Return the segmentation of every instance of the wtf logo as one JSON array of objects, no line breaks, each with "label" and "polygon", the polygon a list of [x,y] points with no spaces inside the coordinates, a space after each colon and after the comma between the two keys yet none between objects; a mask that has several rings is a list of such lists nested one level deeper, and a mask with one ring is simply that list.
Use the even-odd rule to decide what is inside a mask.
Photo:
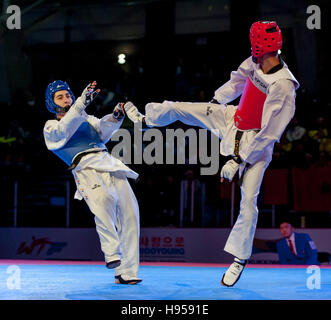
[{"label": "wtf logo", "polygon": [[35,255],[39,256],[39,255],[48,245],[48,250],[46,251],[46,255],[51,255],[54,253],[60,252],[63,248],[67,246],[67,242],[53,242],[51,241],[47,238],[37,238],[33,236],[32,238],[32,242],[29,246],[25,241],[21,243],[17,251],[17,254]]}]

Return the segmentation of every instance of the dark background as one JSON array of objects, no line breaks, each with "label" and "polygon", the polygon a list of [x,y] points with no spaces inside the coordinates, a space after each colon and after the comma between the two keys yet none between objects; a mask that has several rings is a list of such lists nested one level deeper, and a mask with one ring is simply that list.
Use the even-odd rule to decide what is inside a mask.
[{"label": "dark background", "polygon": [[[1,226],[40,227],[94,227],[93,217],[84,203],[72,199],[75,189],[71,174],[60,160],[47,150],[43,140],[42,131],[45,121],[52,117],[44,106],[44,93],[49,82],[59,79],[67,81],[77,98],[89,82],[96,79],[102,91],[97,100],[89,107],[88,112],[100,117],[112,111],[117,102],[131,99],[143,113],[145,104],[152,101],[174,100],[181,101],[210,101],[215,90],[228,80],[231,71],[250,55],[249,28],[255,20],[276,20],[281,28],[284,42],[281,55],[302,86],[297,92],[296,123],[291,122],[288,129],[299,125],[306,130],[304,136],[294,141],[288,141],[285,131],[280,143],[275,145],[275,155],[269,169],[289,169],[289,178],[293,168],[309,169],[330,167],[331,150],[329,109],[331,105],[329,83],[330,68],[328,47],[330,38],[330,1],[206,1],[70,1],[30,1],[2,2],[0,9],[2,13],[0,36],[0,101],[2,113],[0,131]],[[231,227],[229,185],[220,186],[219,174],[212,176],[200,176],[201,164],[193,165],[129,165],[140,174],[139,180],[131,183],[140,205],[142,226],[179,226],[180,184],[183,179],[196,182],[195,222],[184,222],[183,227]],[[296,227],[331,227],[330,207],[320,212],[295,210],[294,181],[288,178],[288,203],[276,206],[276,221],[272,221],[271,206],[265,203],[263,186],[259,199],[260,215],[258,227],[275,227],[284,219],[291,219]],[[10,4],[19,5],[22,13],[22,30],[7,30],[5,8]],[[309,15],[305,11],[310,4],[319,5],[322,14],[320,30],[309,30],[305,24]],[[325,179],[322,191],[331,198],[330,179]],[[118,53],[126,53],[126,65],[117,64]],[[236,186],[235,205],[238,210],[239,191]],[[132,130],[132,124],[126,120],[122,126]],[[176,122],[171,128],[188,127]],[[66,210],[70,211],[69,225],[66,219]],[[70,209],[66,208],[68,194],[70,199]],[[228,159],[220,157],[221,165]],[[17,217],[16,224],[13,217],[16,211]],[[113,143],[108,145],[110,151]]]}]

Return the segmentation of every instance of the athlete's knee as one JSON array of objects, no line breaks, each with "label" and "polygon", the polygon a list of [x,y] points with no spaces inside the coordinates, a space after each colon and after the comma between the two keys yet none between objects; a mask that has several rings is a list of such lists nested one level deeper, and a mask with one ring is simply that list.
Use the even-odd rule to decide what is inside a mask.
[{"label": "athlete's knee", "polygon": [[255,229],[257,223],[258,217],[258,211],[256,207],[252,207],[246,206],[241,208],[239,217],[238,218],[239,224],[243,226],[242,233],[243,236],[251,233],[251,231]]},{"label": "athlete's knee", "polygon": [[126,208],[126,209],[123,216],[124,219],[126,224],[131,227],[136,229],[139,228],[139,208],[133,204],[132,205],[130,209]]},{"label": "athlete's knee", "polygon": [[131,213],[133,214],[127,215],[126,219],[128,224],[130,225],[132,229],[137,230],[138,230],[139,226],[139,218],[135,213]]},{"label": "athlete's knee", "polygon": [[258,213],[257,202],[257,195],[251,194],[246,194],[246,195],[242,197],[240,204],[240,211],[245,213],[245,218],[246,216],[249,220],[250,218]]},{"label": "athlete's knee", "polygon": [[258,194],[250,193],[242,193],[242,198],[241,202],[243,203],[250,204],[256,204],[257,202]]},{"label": "athlete's knee", "polygon": [[153,102],[147,103],[145,107],[146,113],[148,112],[161,110],[170,109],[172,108],[174,103],[171,101],[164,100],[162,103],[157,102]]}]

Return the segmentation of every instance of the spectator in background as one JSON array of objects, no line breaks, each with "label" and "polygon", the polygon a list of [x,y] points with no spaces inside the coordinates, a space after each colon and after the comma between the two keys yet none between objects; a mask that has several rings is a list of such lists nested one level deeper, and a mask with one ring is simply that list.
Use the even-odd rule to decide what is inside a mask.
[{"label": "spectator in background", "polygon": [[[319,154],[319,143],[317,136],[317,130],[313,130],[314,134],[302,126],[298,118],[294,117],[290,124],[290,128],[286,131],[286,135],[282,137],[281,144],[281,148],[283,152],[288,150],[290,158],[290,161],[293,167],[303,168],[307,168],[311,167],[318,158]],[[285,142],[286,139],[287,145]]]},{"label": "spectator in background", "polygon": [[162,212],[160,221],[162,226],[178,226],[178,210],[179,196],[180,192],[179,185],[174,176],[169,174],[162,179],[164,180],[161,186],[160,195],[160,200],[162,208]]},{"label": "spectator in background", "polygon": [[317,255],[318,251],[314,243],[308,234],[302,233],[298,233],[294,232],[294,228],[289,222],[285,221],[280,224],[280,232],[283,238],[277,242],[277,250],[279,257],[280,264],[301,265],[318,265]]},{"label": "spectator in background", "polygon": [[300,123],[297,117],[294,117],[291,122],[289,128],[286,133],[286,137],[289,142],[300,140],[301,140],[306,132],[306,129],[300,125]]},{"label": "spectator in background", "polygon": [[197,178],[195,173],[193,167],[184,172],[184,177],[181,181],[180,188],[180,222],[179,220],[180,227],[201,227],[203,205],[205,196],[205,185]]},{"label": "spectator in background", "polygon": [[24,159],[27,149],[26,150],[27,142],[30,136],[30,132],[25,130],[21,124],[21,121],[17,120],[12,120],[10,123],[10,127],[7,136],[7,141],[10,141],[8,151],[6,157],[6,161],[13,162],[20,162],[24,161]]},{"label": "spectator in background", "polygon": [[[329,135],[329,133],[327,129],[327,125],[325,120],[323,117],[319,117],[317,120],[319,127],[318,131],[316,130],[311,130],[310,133],[311,133],[313,138],[315,138],[317,136],[319,144],[319,151],[322,152],[324,151],[325,152],[330,156],[331,156],[331,139]],[[317,133],[314,132],[317,131]]]},{"label": "spectator in background", "polygon": [[321,144],[328,136],[328,131],[326,125],[325,118],[321,116],[320,116],[316,118],[315,128],[312,128],[314,129],[308,131],[308,135],[314,140],[318,142],[318,144]]},{"label": "spectator in background", "polygon": [[160,219],[161,215],[160,210],[160,206],[159,179],[153,179],[154,176],[159,177],[160,172],[154,172],[150,173],[146,167],[142,174],[140,174],[136,184],[134,186],[134,192],[136,195],[138,201],[141,214],[140,216],[141,220],[141,226],[146,227],[154,227],[160,225]]},{"label": "spectator in background", "polygon": [[293,141],[290,156],[291,163],[293,167],[302,168],[308,168],[312,166],[314,162],[318,157],[318,146],[315,141],[310,138],[306,133],[301,140]]},{"label": "spectator in background", "polygon": [[288,164],[290,163],[290,155],[292,148],[292,143],[287,139],[287,135],[284,133],[281,137],[279,143],[275,143],[273,157],[272,156],[272,161],[270,165],[270,168],[279,169],[284,168],[288,168]]},{"label": "spectator in background", "polygon": [[324,152],[328,154],[330,157],[331,155],[331,138],[327,138],[320,144],[319,148],[320,152]]},{"label": "spectator in background", "polygon": [[331,166],[331,155],[324,151],[320,151],[319,155],[319,159],[314,163],[314,167],[319,168],[321,168]]}]

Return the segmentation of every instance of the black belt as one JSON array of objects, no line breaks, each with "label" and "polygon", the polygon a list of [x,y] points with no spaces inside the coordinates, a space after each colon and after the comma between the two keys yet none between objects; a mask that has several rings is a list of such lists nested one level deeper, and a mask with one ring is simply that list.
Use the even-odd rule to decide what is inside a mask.
[{"label": "black belt", "polygon": [[104,149],[100,150],[95,150],[83,152],[77,155],[74,159],[71,165],[68,169],[69,170],[71,170],[75,168],[79,163],[82,158],[87,155],[92,153],[96,153],[104,151],[107,151]]},{"label": "black belt", "polygon": [[243,131],[237,130],[235,138],[235,143],[234,152],[235,156],[239,157],[239,146],[241,138],[243,134]]},{"label": "black belt", "polygon": [[[240,141],[242,137],[243,133],[243,131],[237,130],[235,138],[235,144],[234,151],[235,157],[239,158],[240,160],[239,151],[239,147]],[[238,181],[238,185],[241,186],[243,181],[244,174],[245,174],[249,166],[248,162],[247,164],[244,164],[244,168],[241,176]]]},{"label": "black belt", "polygon": [[[241,131],[237,130],[235,138],[235,145],[234,152],[235,156],[240,158],[239,153],[239,145],[241,138],[243,134],[243,131]],[[238,185],[241,186],[243,181],[244,176],[247,170],[250,166],[249,162],[248,164],[247,162],[244,166],[242,174],[238,181]],[[261,130],[256,129],[255,132],[257,133]]]}]

